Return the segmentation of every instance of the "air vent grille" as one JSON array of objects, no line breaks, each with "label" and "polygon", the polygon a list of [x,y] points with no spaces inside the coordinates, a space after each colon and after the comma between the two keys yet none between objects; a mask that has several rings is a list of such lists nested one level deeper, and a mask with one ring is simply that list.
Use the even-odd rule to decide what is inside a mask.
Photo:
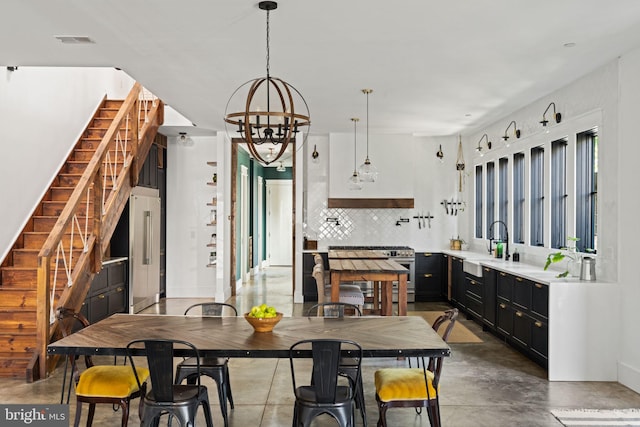
[{"label": "air vent grille", "polygon": [[86,36],[55,36],[56,39],[63,43],[68,44],[90,44],[95,42],[90,38],[91,37]]}]

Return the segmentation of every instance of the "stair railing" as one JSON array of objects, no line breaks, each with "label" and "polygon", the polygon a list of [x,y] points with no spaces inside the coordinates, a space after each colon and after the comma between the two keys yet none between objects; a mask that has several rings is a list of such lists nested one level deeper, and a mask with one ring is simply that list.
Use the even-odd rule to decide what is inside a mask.
[{"label": "stair railing", "polygon": [[[145,156],[157,129],[149,129],[150,118],[162,113],[160,101],[137,82],[128,95],[89,162],[39,254],[38,263],[37,354],[41,379],[46,376],[46,347],[50,340],[55,322],[55,307],[65,306],[80,309],[88,291],[90,277],[101,268],[102,258],[121,212],[128,197],[130,188],[136,185],[140,167],[140,157]],[[75,284],[81,284],[77,292],[72,292]],[[141,131],[139,125],[144,119]]]}]

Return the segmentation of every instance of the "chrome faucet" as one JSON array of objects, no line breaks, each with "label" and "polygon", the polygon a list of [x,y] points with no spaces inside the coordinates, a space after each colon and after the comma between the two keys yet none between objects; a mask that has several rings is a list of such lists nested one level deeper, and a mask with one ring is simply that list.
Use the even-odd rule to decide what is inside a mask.
[{"label": "chrome faucet", "polygon": [[504,228],[506,240],[505,256],[505,260],[508,261],[510,257],[509,250],[509,236],[507,224],[500,220],[496,220],[498,221],[495,221],[490,225],[488,235],[489,233],[489,253],[492,253],[492,244],[494,240],[493,235],[493,227],[496,223],[501,224]]}]

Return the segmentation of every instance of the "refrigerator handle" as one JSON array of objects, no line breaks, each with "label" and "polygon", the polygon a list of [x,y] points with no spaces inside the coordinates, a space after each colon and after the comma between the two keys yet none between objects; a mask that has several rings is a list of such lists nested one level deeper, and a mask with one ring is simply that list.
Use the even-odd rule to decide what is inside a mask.
[{"label": "refrigerator handle", "polygon": [[143,265],[148,265],[152,264],[152,227],[152,220],[151,211],[144,211],[144,231],[143,242],[144,240],[143,249]]}]

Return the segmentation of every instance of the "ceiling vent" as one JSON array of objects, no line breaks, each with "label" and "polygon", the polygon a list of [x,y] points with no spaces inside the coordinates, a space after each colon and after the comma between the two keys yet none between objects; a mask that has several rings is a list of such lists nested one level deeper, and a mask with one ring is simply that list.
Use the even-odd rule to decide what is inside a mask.
[{"label": "ceiling vent", "polygon": [[68,44],[91,44],[95,42],[90,38],[91,37],[86,36],[55,36],[56,39],[63,43]]}]

